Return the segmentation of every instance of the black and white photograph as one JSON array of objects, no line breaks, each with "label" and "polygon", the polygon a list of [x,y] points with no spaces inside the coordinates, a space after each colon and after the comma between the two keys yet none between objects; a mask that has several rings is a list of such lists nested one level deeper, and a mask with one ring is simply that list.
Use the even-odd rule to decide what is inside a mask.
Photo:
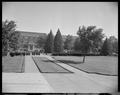
[{"label": "black and white photograph", "polygon": [[[2,2],[2,93],[43,93],[42,95],[102,95],[101,93],[108,93],[103,95],[119,95],[118,90],[118,2]],[[22,95],[28,95],[26,94],[19,94]],[[4,94],[2,95],[8,95]]]}]

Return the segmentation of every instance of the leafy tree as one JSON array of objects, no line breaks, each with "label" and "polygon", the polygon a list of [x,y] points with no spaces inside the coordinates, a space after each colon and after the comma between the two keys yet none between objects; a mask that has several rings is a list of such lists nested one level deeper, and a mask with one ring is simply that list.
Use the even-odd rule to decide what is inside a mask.
[{"label": "leafy tree", "polygon": [[54,44],[54,37],[51,29],[50,32],[47,37],[44,48],[46,53],[52,53],[53,52]]},{"label": "leafy tree", "polygon": [[45,42],[46,42],[46,38],[44,37],[38,37],[37,41],[36,42],[38,48],[44,48]]},{"label": "leafy tree", "polygon": [[62,52],[63,52],[63,42],[61,34],[59,28],[54,39],[54,52],[59,52],[57,53]]},{"label": "leafy tree", "polygon": [[3,21],[2,24],[2,52],[4,52],[10,50],[17,50],[19,45],[18,44],[19,36],[20,36],[18,32],[15,31],[16,27],[16,23],[14,21],[10,21],[6,20],[7,21]]},{"label": "leafy tree", "polygon": [[118,53],[118,40],[116,40],[113,44],[113,52]]},{"label": "leafy tree", "polygon": [[86,27],[84,26],[81,28],[80,26],[78,31],[77,34],[79,35],[81,47],[80,48],[81,52],[86,53],[88,53],[91,45],[90,40],[89,38],[88,40],[88,35],[90,35],[90,32],[88,32]]},{"label": "leafy tree", "polygon": [[64,43],[64,49],[71,50],[72,48],[72,36],[68,35],[66,38],[66,39]]},{"label": "leafy tree", "polygon": [[101,51],[101,55],[106,55],[104,56],[109,55],[110,55],[112,50],[111,48],[111,44],[110,44],[108,39],[106,38],[103,44]]},{"label": "leafy tree", "polygon": [[118,48],[118,39],[114,36],[110,36],[108,40],[109,40],[109,41],[112,46],[112,52],[116,52],[117,54]]},{"label": "leafy tree", "polygon": [[79,27],[79,29],[77,33],[80,39],[80,44],[81,44],[80,48],[81,52],[86,53],[94,52],[98,52],[99,48],[100,49],[102,42],[103,37],[104,39],[104,34],[102,34],[103,29],[96,29],[96,26],[87,26],[89,27],[81,26],[83,27]]},{"label": "leafy tree", "polygon": [[75,39],[74,46],[74,50],[76,51],[80,51],[80,38],[79,37]]}]

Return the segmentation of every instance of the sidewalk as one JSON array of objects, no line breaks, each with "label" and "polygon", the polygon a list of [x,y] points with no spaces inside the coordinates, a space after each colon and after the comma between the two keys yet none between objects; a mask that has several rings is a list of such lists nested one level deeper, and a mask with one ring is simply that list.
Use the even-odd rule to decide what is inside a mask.
[{"label": "sidewalk", "polygon": [[2,92],[5,93],[46,93],[53,92],[53,90],[48,83],[41,74],[37,73],[3,73],[2,76]]},{"label": "sidewalk", "polygon": [[[73,72],[75,73],[66,74],[62,74],[56,73],[58,74],[48,73],[40,73],[35,64],[31,56],[25,56],[25,73],[2,73],[2,91],[6,93],[15,93],[13,92],[22,93],[109,93],[117,91],[117,77],[115,76],[106,76],[94,74],[89,74],[74,68],[66,64],[62,63],[56,63]],[[45,57],[49,59],[50,60],[55,60],[50,56],[41,54],[39,57]]]},{"label": "sidewalk", "polygon": [[2,92],[9,93],[17,93],[15,92],[20,93],[42,93],[53,92],[53,90],[48,83],[44,77],[39,71],[34,62],[35,61],[33,61],[31,56],[25,56],[25,73],[2,73]]},{"label": "sidewalk", "polygon": [[25,56],[25,73],[40,73],[33,60],[31,56]]},{"label": "sidewalk", "polygon": [[[53,80],[55,84],[56,82],[57,83],[60,79],[58,78],[66,79],[64,80],[68,79],[67,82],[69,81],[69,83],[67,84],[66,82],[66,86],[67,85],[69,85],[69,89],[71,85],[74,84],[75,86],[76,87],[72,86],[70,91],[75,91],[79,93],[79,92],[84,93],[84,92],[88,93],[95,92],[93,93],[104,92],[102,93],[107,92],[113,92],[117,91],[117,86],[118,88],[117,84],[118,80],[117,81],[118,77],[116,76],[107,76],[95,74],[89,74],[87,73],[74,68],[66,64],[59,62],[61,63],[55,63],[58,64],[71,71],[75,73],[71,74],[65,74],[61,75],[57,74],[56,76],[52,75],[45,75],[44,73],[45,78],[49,80],[46,80],[50,83],[49,84],[53,85],[53,87],[55,90],[56,88],[56,86],[54,85],[53,84]],[[65,91],[64,90],[61,86],[57,84],[59,88],[56,90],[61,91]],[[50,56],[46,56],[45,54],[45,58],[46,57],[50,60],[55,60]],[[54,77],[56,78],[53,78]]]}]

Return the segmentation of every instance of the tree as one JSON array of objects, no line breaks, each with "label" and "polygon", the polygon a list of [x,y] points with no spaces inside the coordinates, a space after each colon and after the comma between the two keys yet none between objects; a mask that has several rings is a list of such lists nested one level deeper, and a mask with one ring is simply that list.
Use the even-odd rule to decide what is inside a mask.
[{"label": "tree", "polygon": [[15,31],[16,32],[11,33],[10,37],[9,38],[9,48],[14,51],[18,50],[19,48],[19,43],[20,33]]},{"label": "tree", "polygon": [[50,32],[47,37],[44,48],[46,53],[52,53],[53,52],[54,44],[54,37],[51,29]]},{"label": "tree", "polygon": [[15,31],[16,27],[16,23],[14,21],[10,21],[6,20],[7,21],[2,21],[2,52],[5,52],[9,50],[17,50],[19,45],[18,46],[18,42],[20,34],[19,33]]},{"label": "tree", "polygon": [[80,39],[80,46],[81,44],[80,48],[81,52],[86,53],[94,52],[97,51],[98,53],[98,49],[99,50],[101,46],[102,40],[104,38],[104,34],[102,34],[103,29],[99,28],[100,29],[96,29],[96,26],[87,26],[89,27],[81,26],[83,27],[79,27],[79,29],[77,33]]},{"label": "tree", "polygon": [[64,43],[64,49],[71,50],[72,48],[72,36],[68,35],[66,38],[66,39]]},{"label": "tree", "polygon": [[79,37],[75,39],[74,46],[74,50],[76,51],[80,51],[80,38]]},{"label": "tree", "polygon": [[109,41],[112,46],[112,53],[117,53],[118,49],[118,39],[114,36],[110,36],[108,40],[109,40]]},{"label": "tree", "polygon": [[59,52],[57,53],[63,52],[63,42],[61,34],[59,28],[54,39],[54,52]]},{"label": "tree", "polygon": [[46,42],[46,38],[44,37],[38,37],[37,41],[36,42],[38,48],[44,48],[45,42]]},{"label": "tree", "polygon": [[113,52],[118,53],[118,40],[116,40],[113,44]]},{"label": "tree", "polygon": [[106,55],[104,56],[109,55],[110,55],[112,50],[111,48],[111,44],[110,44],[108,39],[106,38],[103,44],[101,51],[101,55]]}]

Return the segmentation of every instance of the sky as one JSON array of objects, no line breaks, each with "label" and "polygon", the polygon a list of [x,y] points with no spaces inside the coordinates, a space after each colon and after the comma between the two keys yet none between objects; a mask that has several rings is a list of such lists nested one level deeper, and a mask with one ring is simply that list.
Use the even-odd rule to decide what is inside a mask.
[{"label": "sky", "polygon": [[2,21],[9,20],[13,20],[15,21],[17,25],[16,30],[23,31],[33,32],[44,33],[49,33],[51,28],[54,35],[55,35],[58,29],[59,28],[62,35],[67,35],[69,34],[75,36],[77,35],[78,28],[83,25],[87,27],[87,26],[94,25],[97,27],[95,28],[101,28],[103,29],[103,33],[108,37],[113,35],[114,36],[117,38],[118,38],[118,3],[116,2],[2,2]]}]

